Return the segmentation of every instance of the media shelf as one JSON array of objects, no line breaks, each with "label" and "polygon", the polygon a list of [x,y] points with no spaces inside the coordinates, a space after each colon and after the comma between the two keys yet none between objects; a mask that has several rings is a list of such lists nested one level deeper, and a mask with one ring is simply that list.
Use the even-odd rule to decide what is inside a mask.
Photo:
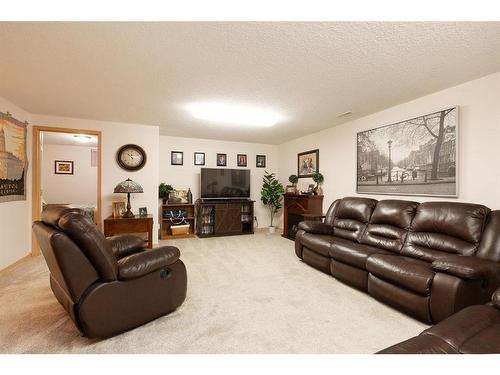
[{"label": "media shelf", "polygon": [[254,201],[243,199],[214,199],[206,200],[198,199],[195,204],[196,228],[196,234],[201,238],[206,237],[225,236],[229,235],[254,234],[253,222],[254,214]]},{"label": "media shelf", "polygon": [[[160,239],[164,240],[180,238],[189,238],[195,236],[195,209],[193,204],[163,204],[160,209]],[[190,225],[186,233],[180,234],[173,234],[172,227],[178,224]],[[174,215],[169,215],[170,211]]]}]

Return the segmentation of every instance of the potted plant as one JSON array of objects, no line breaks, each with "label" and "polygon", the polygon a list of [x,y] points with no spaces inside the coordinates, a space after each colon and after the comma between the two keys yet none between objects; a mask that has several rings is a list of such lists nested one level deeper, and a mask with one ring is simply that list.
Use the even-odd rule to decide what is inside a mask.
[{"label": "potted plant", "polygon": [[159,188],[159,198],[163,200],[162,201],[163,204],[167,204],[167,200],[168,202],[170,192],[174,191],[173,187],[164,183],[160,183]]},{"label": "potted plant", "polygon": [[281,209],[282,205],[282,195],[284,192],[284,188],[282,184],[276,179],[274,173],[268,173],[266,170],[263,180],[263,185],[261,191],[261,200],[263,204],[267,206],[270,212],[270,221],[269,232],[274,234],[275,228],[273,225],[273,219],[275,214]]},{"label": "potted plant", "polygon": [[299,179],[297,175],[293,174],[291,175],[290,175],[288,179],[290,183],[292,183],[293,186],[295,190],[295,193],[297,193],[297,184]]},{"label": "potted plant", "polygon": [[321,187],[321,186],[324,181],[324,177],[322,174],[317,171],[316,170],[313,174],[312,178],[315,183],[316,183],[316,188],[315,186],[314,193],[317,195],[323,195],[323,191]]}]

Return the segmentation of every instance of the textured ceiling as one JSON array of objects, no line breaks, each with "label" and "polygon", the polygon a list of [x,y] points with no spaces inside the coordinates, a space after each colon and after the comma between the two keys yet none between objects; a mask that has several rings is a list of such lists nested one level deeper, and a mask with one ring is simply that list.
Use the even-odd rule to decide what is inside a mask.
[{"label": "textured ceiling", "polygon": [[[32,113],[124,122],[159,125],[161,134],[276,144],[368,114],[500,70],[500,23],[374,23],[370,22],[344,23],[171,23],[0,23],[0,94]],[[273,128],[259,129],[214,124],[192,118],[182,107],[188,103],[203,100],[217,100],[259,105],[281,111],[287,119]],[[338,118],[338,113],[352,111],[354,115]]]}]

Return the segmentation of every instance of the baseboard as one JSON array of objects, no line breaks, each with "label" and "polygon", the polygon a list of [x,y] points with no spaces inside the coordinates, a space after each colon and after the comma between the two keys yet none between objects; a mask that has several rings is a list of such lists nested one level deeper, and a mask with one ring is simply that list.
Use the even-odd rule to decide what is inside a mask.
[{"label": "baseboard", "polygon": [[15,267],[20,263],[26,259],[31,257],[31,253],[29,253],[27,254],[13,263],[1,269],[0,268],[0,273],[6,272]]}]

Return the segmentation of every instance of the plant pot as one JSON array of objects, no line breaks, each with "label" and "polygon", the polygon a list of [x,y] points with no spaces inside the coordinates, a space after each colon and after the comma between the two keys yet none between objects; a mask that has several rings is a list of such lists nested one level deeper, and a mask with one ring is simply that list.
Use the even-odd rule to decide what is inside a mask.
[{"label": "plant pot", "polygon": [[314,194],[317,195],[323,195],[323,189],[319,186],[314,189]]},{"label": "plant pot", "polygon": [[270,234],[275,233],[275,229],[277,229],[273,226],[269,226],[268,229]]}]

